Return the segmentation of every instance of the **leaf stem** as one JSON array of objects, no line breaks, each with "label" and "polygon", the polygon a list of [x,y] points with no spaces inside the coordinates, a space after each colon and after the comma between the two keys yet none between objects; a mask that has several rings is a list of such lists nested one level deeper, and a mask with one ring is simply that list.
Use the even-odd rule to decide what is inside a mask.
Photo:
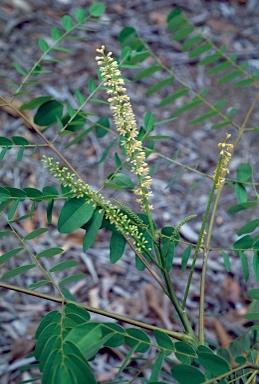
[{"label": "leaf stem", "polygon": [[186,332],[192,339],[194,342],[196,339],[196,337],[190,323],[185,311],[182,308],[177,297],[170,278],[169,273],[165,270],[163,268],[163,273],[167,288],[168,292],[168,296],[173,304],[178,315]]},{"label": "leaf stem", "polygon": [[210,250],[209,248],[211,239],[213,226],[220,196],[223,188],[223,184],[218,190],[212,212],[209,224],[208,232],[204,249],[204,254],[203,259],[202,270],[200,286],[200,297],[199,320],[199,341],[202,345],[203,344],[205,343],[204,332],[204,312],[205,290],[206,275],[207,267],[207,263]]},{"label": "leaf stem", "polygon": [[203,220],[198,240],[196,247],[190,272],[188,278],[187,284],[184,296],[182,305],[182,309],[184,309],[186,305],[187,298],[188,296],[191,283],[193,274],[194,272],[195,266],[200,249],[202,241],[204,234],[205,226],[209,215],[210,209],[214,195],[215,190],[217,181],[219,175],[220,167],[221,165],[219,160],[219,162],[217,168],[216,175],[210,194]]}]

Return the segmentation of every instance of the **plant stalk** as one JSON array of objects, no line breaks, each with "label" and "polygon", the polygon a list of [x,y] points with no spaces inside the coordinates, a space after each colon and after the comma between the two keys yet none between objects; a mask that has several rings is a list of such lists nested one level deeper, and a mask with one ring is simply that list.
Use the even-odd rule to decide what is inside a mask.
[{"label": "plant stalk", "polygon": [[[116,320],[120,321],[145,329],[153,331],[158,330],[176,339],[177,340],[184,341],[188,343],[193,343],[193,338],[183,333],[177,332],[172,331],[161,328],[135,320],[119,315],[103,310],[99,309],[79,303],[76,303],[80,307],[85,309],[90,312],[99,314],[100,315],[112,318]],[[32,296],[62,304],[75,303],[74,301],[69,300],[65,298],[61,298],[42,293],[33,291],[28,289],[12,285],[2,282],[0,282],[0,287],[11,290],[27,294]]]}]

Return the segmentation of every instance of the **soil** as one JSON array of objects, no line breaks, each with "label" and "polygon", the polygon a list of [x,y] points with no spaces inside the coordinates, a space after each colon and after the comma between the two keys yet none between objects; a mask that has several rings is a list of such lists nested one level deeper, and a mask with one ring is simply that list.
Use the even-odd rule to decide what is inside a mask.
[{"label": "soil", "polygon": [[[104,44],[115,57],[120,57],[120,44],[117,37],[123,27],[130,26],[136,29],[164,64],[171,68],[197,93],[208,86],[208,101],[212,103],[224,97],[229,108],[234,107],[239,110],[233,121],[241,126],[258,91],[255,87],[233,88],[230,82],[220,86],[208,75],[206,68],[197,66],[170,36],[166,29],[166,17],[173,8],[181,7],[189,19],[219,46],[226,45],[230,54],[237,53],[240,66],[246,60],[252,70],[259,69],[259,9],[257,0],[223,1],[188,0],[184,2],[164,0],[133,0],[126,2],[107,0],[102,22],[88,24],[95,32],[79,31],[83,39],[66,41],[66,47],[74,51],[70,53],[57,51],[55,57],[63,62],[50,65],[51,71],[43,76],[40,83],[30,88],[29,94],[21,94],[15,99],[19,104],[40,96],[49,96],[76,107],[74,90],[78,89],[86,98],[89,94],[88,83],[90,78],[96,79],[95,49]],[[189,215],[198,215],[181,229],[181,240],[184,244],[178,246],[175,256],[172,277],[178,298],[182,298],[189,272],[189,263],[186,272],[181,272],[181,258],[187,242],[196,243],[212,183],[210,178],[202,178],[203,174],[213,175],[219,156],[218,143],[223,141],[227,131],[236,137],[236,130],[232,127],[211,131],[211,124],[204,122],[197,125],[188,124],[198,115],[194,109],[179,116],[176,120],[157,126],[152,134],[171,136],[170,140],[162,140],[156,143],[156,151],[171,160],[175,155],[181,166],[163,159],[153,174],[153,191],[154,219],[159,230],[166,225],[175,227]],[[111,264],[109,260],[109,233],[102,229],[93,247],[84,254],[81,246],[82,232],[65,236],[58,233],[55,226],[61,205],[56,204],[50,235],[41,237],[30,246],[35,254],[46,248],[57,246],[65,248],[64,259],[78,259],[80,272],[86,273],[87,279],[69,286],[69,290],[80,302],[168,329],[181,330],[179,322],[173,317],[174,313],[157,285],[146,271],[141,273],[136,270],[134,254],[128,248],[119,263]],[[206,315],[217,315],[227,339],[244,332],[243,313],[247,311],[249,301],[244,292],[258,284],[252,269],[252,254],[247,253],[251,278],[245,282],[239,257],[229,250],[238,237],[237,230],[248,221],[258,217],[257,207],[231,216],[226,210],[237,202],[233,186],[229,185],[224,188],[219,205],[211,243],[212,248],[208,264],[205,305]],[[13,84],[20,84],[22,77],[12,66],[14,61],[27,71],[41,55],[37,41],[40,37],[51,43],[50,31],[53,26],[60,27],[63,15],[73,15],[78,7],[88,9],[93,2],[82,0],[36,0],[2,0],[0,6],[0,96],[10,98],[14,91]],[[18,372],[15,363],[28,364],[27,356],[33,347],[29,341],[44,313],[59,307],[52,303],[9,290],[0,289],[0,335],[0,375],[2,384],[14,384],[22,380],[29,380],[34,372]],[[25,150],[23,162],[17,162],[17,149],[12,149],[3,159],[0,172],[1,186],[13,186],[17,188],[33,187],[41,190],[46,185],[57,186],[55,181],[41,165],[42,154],[52,155],[51,151],[41,146],[42,142],[33,130],[27,127],[25,122],[2,107],[0,111],[1,137],[24,136],[32,143],[40,144],[33,156]],[[104,163],[96,164],[113,138],[110,134],[99,140],[92,131],[83,141],[67,150],[63,148],[69,139],[60,135],[55,144],[92,188],[99,189],[109,174],[114,171],[113,150]],[[123,74],[128,79],[127,88],[138,125],[142,126],[146,111],[152,111],[156,122],[171,118],[175,110],[190,97],[163,108],[159,107],[160,100],[176,90],[174,83],[166,91],[148,96],[146,90],[162,78],[159,71],[153,77],[136,83],[131,81],[136,72],[125,68]],[[255,131],[246,133],[231,162],[229,180],[235,179],[238,166],[242,163],[251,163],[255,182],[259,175],[258,152],[259,135]],[[123,348],[118,352],[105,348],[93,364],[99,383],[112,381],[127,350]],[[202,256],[197,263],[187,304],[187,310],[196,332]],[[14,223],[14,228],[21,237],[39,226],[47,226],[44,209],[39,205],[31,225],[28,221]],[[138,209],[133,193],[104,190],[105,197],[120,200],[134,209]],[[111,114],[106,104],[89,103],[86,109],[93,121]],[[24,287],[41,279],[45,276],[33,270],[12,280],[13,284]],[[208,317],[206,321],[206,338],[219,347],[222,343],[216,324]],[[1,266],[1,276],[9,269],[28,262],[27,255],[23,254]],[[259,112],[256,107],[245,126],[258,127]],[[20,245],[18,240],[11,244],[2,239],[0,251],[4,253]],[[226,273],[221,247],[229,255],[232,273]],[[28,212],[28,204],[19,204],[17,215],[21,216]],[[46,136],[50,141],[57,137],[57,128],[47,130]],[[148,160],[151,168],[162,158],[153,153]],[[167,184],[182,169],[182,165],[188,167],[168,189]],[[47,258],[43,267],[50,269],[56,262]],[[43,293],[54,294],[53,288],[47,286],[42,288]],[[254,189],[248,187],[249,198],[254,199]],[[130,380],[130,370],[124,373],[123,380]],[[62,280],[66,275],[65,270],[58,277]],[[2,220],[0,230],[7,229]],[[106,95],[99,93],[97,97],[105,99]],[[104,320],[93,314],[93,320]],[[189,167],[198,171],[192,173]]]}]

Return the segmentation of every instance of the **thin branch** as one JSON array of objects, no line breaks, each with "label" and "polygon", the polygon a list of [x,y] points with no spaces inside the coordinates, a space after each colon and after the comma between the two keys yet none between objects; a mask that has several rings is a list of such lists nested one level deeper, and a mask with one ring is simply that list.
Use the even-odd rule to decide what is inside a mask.
[{"label": "thin branch", "polygon": [[[154,326],[116,314],[79,303],[75,304],[81,307],[85,309],[90,312],[94,313],[120,321],[139,327],[149,330],[153,331],[158,330],[178,340],[184,341],[189,343],[193,343],[193,338],[185,334],[168,330]],[[36,297],[44,299],[62,304],[66,304],[70,303],[74,304],[76,303],[65,298],[61,298],[46,294],[38,292],[33,291],[29,289],[11,285],[0,281],[0,287],[30,295]]]}]

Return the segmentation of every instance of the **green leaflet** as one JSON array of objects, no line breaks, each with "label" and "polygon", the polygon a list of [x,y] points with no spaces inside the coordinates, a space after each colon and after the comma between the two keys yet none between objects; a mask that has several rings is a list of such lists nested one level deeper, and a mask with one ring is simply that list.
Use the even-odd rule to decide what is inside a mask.
[{"label": "green leaflet", "polygon": [[0,256],[0,265],[1,265],[11,258],[12,257],[16,255],[24,249],[23,247],[18,247],[20,248],[17,248],[7,252]]},{"label": "green leaflet", "polygon": [[155,122],[153,113],[151,111],[147,111],[144,118],[144,126],[146,131],[151,131],[155,128],[154,127]]},{"label": "green leaflet", "polygon": [[23,190],[26,194],[29,199],[37,201],[42,201],[43,196],[44,197],[42,192],[41,191],[36,189],[37,188],[31,188],[27,187],[29,188],[24,188]]},{"label": "green leaflet", "polygon": [[159,378],[160,373],[162,369],[163,363],[165,356],[166,355],[162,352],[160,352],[156,358],[154,365],[151,367],[152,371],[149,381],[149,383],[154,383],[154,380],[158,380]]},{"label": "green leaflet", "polygon": [[250,235],[246,235],[236,241],[233,245],[233,249],[236,251],[248,249],[251,249],[253,246],[253,239]]},{"label": "green leaflet", "polygon": [[148,51],[143,51],[141,52],[137,52],[129,58],[131,59],[127,61],[128,66],[129,65],[136,65],[138,63],[142,62],[147,59],[147,58],[151,56],[151,53]]},{"label": "green leaflet", "polygon": [[105,160],[113,146],[114,146],[118,139],[116,137],[106,148],[103,153],[100,159],[97,163],[98,164],[102,163]]},{"label": "green leaflet", "polygon": [[90,15],[94,17],[98,17],[102,15],[104,13],[105,9],[105,5],[101,2],[96,2],[90,6],[89,11]]},{"label": "green leaflet", "polygon": [[226,126],[232,123],[231,122],[230,120],[226,121],[225,121],[218,123],[212,125],[211,128],[212,129],[216,130]]},{"label": "green leaflet", "polygon": [[9,187],[5,187],[5,191],[6,189],[9,193],[11,198],[15,199],[20,197],[21,201],[26,198],[26,193],[22,190],[17,188]]},{"label": "green leaflet", "polygon": [[132,51],[131,47],[127,46],[123,46],[121,51],[120,58],[121,62],[124,62],[128,60],[126,59],[129,59],[131,55]]},{"label": "green leaflet", "polygon": [[136,75],[134,79],[135,81],[139,81],[150,76],[156,72],[162,69],[163,68],[159,65],[154,65],[150,67],[141,71]]},{"label": "green leaflet", "polygon": [[173,112],[173,116],[178,116],[185,112],[195,108],[201,104],[202,104],[203,101],[195,97],[191,102],[184,105],[184,106],[177,109]]},{"label": "green leaflet", "polygon": [[7,152],[9,148],[6,146],[7,147],[3,148],[0,154],[0,161],[2,161]]},{"label": "green leaflet", "polygon": [[119,40],[122,46],[126,46],[124,45],[131,46],[132,50],[143,51],[144,49],[144,47],[143,42],[135,35],[137,34],[135,29],[131,27],[126,27],[122,29],[118,36],[118,40]]},{"label": "green leaflet", "polygon": [[55,272],[66,269],[70,268],[74,266],[78,265],[78,262],[74,260],[66,260],[68,261],[64,261],[56,265],[49,270],[49,272]]},{"label": "green leaflet", "polygon": [[238,212],[244,210],[254,207],[257,205],[257,202],[253,201],[248,201],[243,203],[237,204],[233,206],[228,209],[228,213],[233,214]]},{"label": "green leaflet", "polygon": [[255,300],[259,300],[259,289],[257,288],[256,288],[249,290],[247,293],[248,297],[250,297],[250,298]]},{"label": "green leaflet", "polygon": [[59,282],[59,286],[62,286],[66,284],[70,284],[69,283],[77,281],[86,277],[87,276],[83,273],[81,273],[77,274],[71,275],[65,278]]},{"label": "green leaflet", "polygon": [[230,272],[231,268],[231,266],[229,258],[227,254],[222,250],[222,254],[224,261],[225,267],[227,272]]},{"label": "green leaflet", "polygon": [[74,325],[77,325],[85,323],[89,321],[90,319],[90,314],[84,309],[79,306],[78,306],[74,304],[70,303],[65,305],[65,310],[66,316],[64,322],[66,329],[67,327],[69,328],[71,327],[71,323],[72,321]]},{"label": "green leaflet", "polygon": [[65,340],[71,342],[77,346],[80,350],[85,359],[88,360],[92,358],[99,350],[110,337],[111,339],[113,332],[108,334],[103,337],[102,330],[102,324],[89,322],[78,325],[71,330]]},{"label": "green leaflet", "polygon": [[84,9],[80,8],[78,8],[77,10],[76,8],[75,17],[76,21],[81,24],[81,23],[85,22],[86,18],[86,11]]},{"label": "green leaflet", "polygon": [[109,132],[110,128],[110,123],[108,118],[106,117],[102,117],[96,122],[95,126],[96,134],[98,138],[102,138]]},{"label": "green leaflet", "polygon": [[206,65],[211,64],[218,60],[222,57],[222,54],[217,52],[215,53],[214,53],[205,57],[206,58],[201,59],[198,63],[199,66],[203,66]]},{"label": "green leaflet", "polygon": [[64,115],[61,119],[62,124],[65,129],[60,131],[59,134],[63,133],[76,132],[80,130],[85,126],[86,122],[86,116],[85,116],[81,113],[80,115],[78,111],[74,110],[72,116],[69,114]]},{"label": "green leaflet", "polygon": [[[230,369],[230,365],[221,357],[216,355],[206,347],[203,347],[201,350],[199,346],[198,349],[198,356],[199,362],[204,368],[210,372],[215,375],[221,375],[227,373]],[[205,349],[207,350],[209,351],[205,351]]]},{"label": "green leaflet", "polygon": [[121,346],[124,342],[125,340],[125,336],[126,332],[125,331],[122,327],[117,324],[109,322],[107,323],[102,323],[102,331],[103,337],[104,337],[112,332],[112,336],[104,342],[104,346],[115,347],[113,348]]},{"label": "green leaflet", "polygon": [[38,236],[48,231],[48,228],[40,228],[36,229],[31,232],[24,237],[24,240],[29,240],[33,239]]},{"label": "green leaflet", "polygon": [[[232,66],[232,63],[228,61],[224,61],[224,62],[217,65],[210,70],[208,72],[209,75],[211,75],[219,73],[223,71],[224,71]],[[233,60],[237,58],[237,55],[232,55],[230,58]]]},{"label": "green leaflet", "polygon": [[73,29],[73,21],[71,17],[67,15],[63,16],[62,20],[62,24],[65,30],[68,31]]},{"label": "green leaflet", "polygon": [[175,229],[172,227],[163,227],[161,233],[161,250],[164,261],[164,265],[167,271],[169,272],[172,266],[175,249],[175,245],[176,246],[178,242],[179,236],[176,232],[175,234]]},{"label": "green leaflet", "polygon": [[134,184],[131,180],[129,176],[123,173],[116,173],[113,178],[113,180],[117,186],[118,185],[120,188],[125,189],[132,189],[134,188]]},{"label": "green leaflet", "polygon": [[234,85],[235,88],[238,88],[246,86],[251,85],[257,81],[257,79],[255,78],[247,78],[249,79],[244,79],[236,82]]},{"label": "green leaflet", "polygon": [[1,238],[14,232],[11,230],[6,230],[4,231],[0,231],[0,238]]},{"label": "green leaflet", "polygon": [[256,279],[257,282],[259,282],[259,251],[257,250],[254,251],[254,252],[252,265],[253,269]]},{"label": "green leaflet", "polygon": [[82,228],[86,230],[86,232],[83,239],[83,251],[86,252],[93,244],[97,235],[97,233],[100,228],[101,227],[104,215],[104,211],[100,211],[100,209],[96,209],[93,214],[93,215],[89,221]]},{"label": "green leaflet", "polygon": [[116,263],[122,256],[123,255],[126,244],[126,241],[124,237],[117,231],[113,231],[112,234],[110,242],[110,260],[112,264]]},{"label": "green leaflet", "polygon": [[247,182],[250,178],[252,175],[252,168],[250,164],[248,163],[243,163],[238,167],[236,175],[237,176],[237,180],[241,183]]},{"label": "green leaflet", "polygon": [[153,86],[148,89],[146,93],[148,94],[146,95],[150,95],[162,89],[173,82],[174,81],[174,77],[170,77],[168,78],[167,78],[158,82]]},{"label": "green leaflet", "polygon": [[43,196],[44,194],[44,199],[52,199],[54,197],[58,196],[59,194],[58,190],[55,188],[51,186],[45,186],[42,190]]},{"label": "green leaflet", "polygon": [[212,48],[212,44],[210,42],[206,42],[206,43],[199,46],[195,48],[191,51],[189,53],[189,57],[191,58],[195,58],[208,51]]},{"label": "green leaflet", "polygon": [[190,122],[191,125],[198,124],[211,118],[217,115],[217,112],[215,111],[210,111],[196,118]]},{"label": "green leaflet", "polygon": [[237,199],[239,203],[243,203],[247,201],[248,195],[246,189],[243,185],[244,184],[238,183],[236,183],[235,186],[235,191]]},{"label": "green leaflet", "polygon": [[235,79],[237,77],[241,76],[243,74],[241,70],[235,70],[231,72],[220,78],[218,81],[219,84],[223,84]]},{"label": "green leaflet", "polygon": [[34,290],[43,286],[51,282],[48,280],[42,280],[36,283],[31,284],[27,287],[29,288],[27,289]]},{"label": "green leaflet", "polygon": [[47,218],[48,224],[51,224],[52,220],[52,215],[54,204],[54,199],[52,199],[48,201],[47,208],[46,207]]},{"label": "green leaflet", "polygon": [[128,337],[126,336],[125,341],[129,346],[131,348],[137,347],[136,352],[140,352],[143,353],[147,352],[150,346],[150,340],[146,333],[138,329],[134,328],[128,328],[127,330],[127,334],[132,337]]},{"label": "green leaflet", "polygon": [[17,209],[20,202],[19,199],[15,201],[10,205],[8,215],[8,219],[10,222],[15,214],[16,210]]},{"label": "green leaflet", "polygon": [[49,51],[49,47],[47,42],[42,38],[41,37],[38,41],[39,48],[45,53],[48,51]]},{"label": "green leaflet", "polygon": [[180,341],[178,342],[176,342],[175,345],[176,353],[175,351],[176,356],[182,363],[186,363],[190,364],[192,360],[193,359],[197,357],[197,355],[194,349],[188,344],[184,342]]},{"label": "green leaflet", "polygon": [[35,267],[37,265],[35,264],[29,264],[27,265],[21,266],[14,269],[4,274],[1,278],[3,280],[5,280],[9,278],[14,277],[23,273]]},{"label": "green leaflet", "polygon": [[192,384],[201,384],[205,382],[205,377],[203,373],[197,368],[193,366],[182,364],[181,365],[177,365],[172,368],[171,371],[172,376],[177,380],[179,384],[190,384],[190,377],[192,381]]},{"label": "green leaflet", "polygon": [[93,130],[95,129],[96,125],[97,124],[95,124],[90,127],[86,129],[82,132],[79,134],[65,146],[65,148],[69,148],[69,147],[78,143],[79,142]]},{"label": "green leaflet", "polygon": [[172,94],[163,99],[162,100],[159,105],[161,107],[165,106],[173,102],[179,98],[183,97],[184,95],[188,94],[189,91],[183,87],[181,87],[181,88]]},{"label": "green leaflet", "polygon": [[54,27],[51,30],[51,35],[53,39],[57,41],[61,41],[62,35],[61,31],[58,29],[60,28]]},{"label": "green leaflet", "polygon": [[27,73],[20,67],[18,63],[14,62],[12,63],[14,67],[17,71],[19,73],[23,76],[26,77],[27,75]]},{"label": "green leaflet", "polygon": [[249,269],[248,262],[246,254],[242,251],[239,251],[239,254],[241,262],[244,278],[246,282],[248,281],[249,277]]},{"label": "green leaflet", "polygon": [[182,50],[185,51],[189,50],[190,49],[199,43],[203,41],[203,37],[201,35],[198,35],[194,36],[185,41],[182,46]]},{"label": "green leaflet", "polygon": [[27,145],[29,145],[29,141],[26,139],[20,136],[14,136],[13,135],[12,140],[15,145],[23,146],[23,147]]},{"label": "green leaflet", "polygon": [[154,333],[155,338],[158,345],[159,346],[163,348],[168,355],[176,350],[175,349],[174,343],[173,343],[171,338],[165,333],[159,330],[155,330]]},{"label": "green leaflet", "polygon": [[173,40],[178,41],[180,41],[186,38],[190,33],[194,31],[195,27],[189,24],[188,24],[186,25],[185,25],[176,31],[173,35]]},{"label": "green leaflet", "polygon": [[40,105],[34,117],[34,123],[40,126],[47,126],[54,125],[57,121],[57,117],[61,118],[63,111],[63,105],[59,102],[55,100],[50,100]]},{"label": "green leaflet", "polygon": [[182,255],[182,259],[181,266],[183,272],[187,271],[186,270],[187,265],[192,251],[192,245],[190,244],[184,251]]},{"label": "green leaflet", "polygon": [[237,231],[237,234],[240,236],[244,234],[253,232],[255,229],[259,227],[259,219],[256,219],[249,222],[242,227]]},{"label": "green leaflet", "polygon": [[58,229],[60,233],[69,233],[74,231],[78,229],[88,222],[92,216],[94,211],[94,204],[85,198],[73,198],[67,201],[66,201],[61,211],[58,222]]},{"label": "green leaflet", "polygon": [[54,248],[49,248],[43,251],[42,251],[36,255],[36,258],[48,257],[52,257],[62,253],[63,252],[65,251],[61,248],[57,247],[52,247]]}]

